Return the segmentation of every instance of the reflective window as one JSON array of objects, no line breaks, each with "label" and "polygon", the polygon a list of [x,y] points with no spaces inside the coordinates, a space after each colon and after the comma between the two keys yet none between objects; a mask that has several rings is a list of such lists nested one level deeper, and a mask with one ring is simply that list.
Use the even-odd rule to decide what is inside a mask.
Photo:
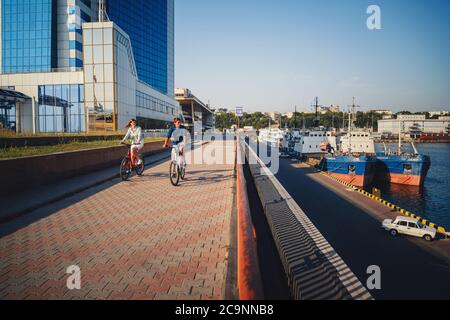
[{"label": "reflective window", "polygon": [[170,104],[166,102],[136,90],[136,104],[138,108],[147,109],[176,116],[178,113],[178,107]]},{"label": "reflective window", "polygon": [[167,0],[134,0],[131,6],[129,0],[108,0],[108,17],[113,21],[129,35],[133,50],[138,76],[138,78],[160,91],[167,94],[168,60],[168,50],[170,50],[167,40],[168,20]]},{"label": "reflective window", "polygon": [[52,22],[52,0],[1,0],[2,26],[1,36],[2,40],[2,64],[3,72],[7,73],[34,72],[43,72],[50,71],[52,66],[51,61],[51,56],[52,40],[51,36]]},{"label": "reflective window", "polygon": [[39,132],[80,132],[85,131],[85,116],[83,98],[84,100],[84,94],[83,85],[73,84],[69,85],[54,85],[38,86],[38,102],[39,106],[38,115]]}]

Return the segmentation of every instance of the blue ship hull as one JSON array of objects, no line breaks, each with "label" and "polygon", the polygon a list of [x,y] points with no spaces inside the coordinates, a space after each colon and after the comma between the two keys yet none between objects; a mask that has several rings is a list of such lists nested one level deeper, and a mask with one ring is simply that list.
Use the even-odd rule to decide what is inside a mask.
[{"label": "blue ship hull", "polygon": [[337,156],[325,156],[320,163],[320,169],[339,179],[356,186],[362,187],[371,183],[375,174],[376,166],[376,158],[371,156],[364,156],[356,157],[349,155],[339,155]]},{"label": "blue ship hull", "polygon": [[419,186],[423,184],[431,164],[430,157],[426,155],[409,156],[395,155],[385,155],[381,154],[377,156],[377,179],[383,182],[395,183],[400,184]]}]

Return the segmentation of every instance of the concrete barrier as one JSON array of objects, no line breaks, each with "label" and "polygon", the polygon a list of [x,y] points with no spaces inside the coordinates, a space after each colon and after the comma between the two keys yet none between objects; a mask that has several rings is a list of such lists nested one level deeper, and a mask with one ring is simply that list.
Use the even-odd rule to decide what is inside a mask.
[{"label": "concrete barrier", "polygon": [[[123,146],[101,148],[75,151],[36,156],[0,160],[0,170],[2,178],[0,185],[0,192],[8,194],[21,190],[34,188],[41,185],[87,173],[110,166],[116,165],[119,166],[121,159],[127,154],[127,147]],[[162,141],[148,142],[140,152],[145,156],[163,151],[162,146]]]},{"label": "concrete barrier", "polygon": [[237,162],[236,166],[237,182],[237,188],[236,192],[237,200],[237,217],[238,255],[237,260],[238,270],[237,275],[239,295],[239,300],[259,300],[263,299],[263,293],[261,277],[258,262],[255,230],[252,221],[249,205],[246,184],[246,180],[244,176],[240,148],[240,144],[237,143]]},{"label": "concrete barrier", "polygon": [[294,298],[304,300],[328,299],[333,300],[368,300],[373,298],[370,294],[331,246],[312,223],[303,211],[279,182],[244,141],[240,141],[244,146],[247,159],[252,158],[249,164],[251,173],[279,254]]}]

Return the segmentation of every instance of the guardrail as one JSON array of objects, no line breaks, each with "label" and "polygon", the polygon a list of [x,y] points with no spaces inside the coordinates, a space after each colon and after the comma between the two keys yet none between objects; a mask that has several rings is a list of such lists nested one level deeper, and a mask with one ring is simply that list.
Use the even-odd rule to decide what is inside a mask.
[{"label": "guardrail", "polygon": [[258,262],[256,240],[256,233],[252,222],[246,186],[246,181],[244,175],[240,149],[241,147],[239,143],[236,143],[236,151],[237,161],[236,165],[237,181],[237,188],[236,192],[237,200],[237,233],[238,243],[237,248],[238,254],[237,265],[238,269],[237,276],[239,295],[239,299],[244,300],[256,300],[263,299],[263,294],[261,277]]},{"label": "guardrail", "polygon": [[256,159],[256,164],[249,160],[249,165],[261,203],[286,274],[293,297],[300,300],[322,299],[345,300],[369,300],[373,298],[370,294],[327,241],[312,223],[303,211],[251,148],[244,142],[239,139],[238,143],[242,143],[247,159]]}]

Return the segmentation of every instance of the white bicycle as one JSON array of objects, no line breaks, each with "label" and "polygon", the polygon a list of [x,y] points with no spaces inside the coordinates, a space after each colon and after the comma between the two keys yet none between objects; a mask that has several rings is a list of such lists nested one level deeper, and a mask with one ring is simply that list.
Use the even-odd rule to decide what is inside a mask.
[{"label": "white bicycle", "polygon": [[180,148],[179,144],[177,144],[172,146],[172,160],[170,163],[169,177],[172,185],[176,187],[179,183],[180,177],[183,181],[185,178],[186,169],[186,165],[185,160],[181,161],[180,152]]}]

